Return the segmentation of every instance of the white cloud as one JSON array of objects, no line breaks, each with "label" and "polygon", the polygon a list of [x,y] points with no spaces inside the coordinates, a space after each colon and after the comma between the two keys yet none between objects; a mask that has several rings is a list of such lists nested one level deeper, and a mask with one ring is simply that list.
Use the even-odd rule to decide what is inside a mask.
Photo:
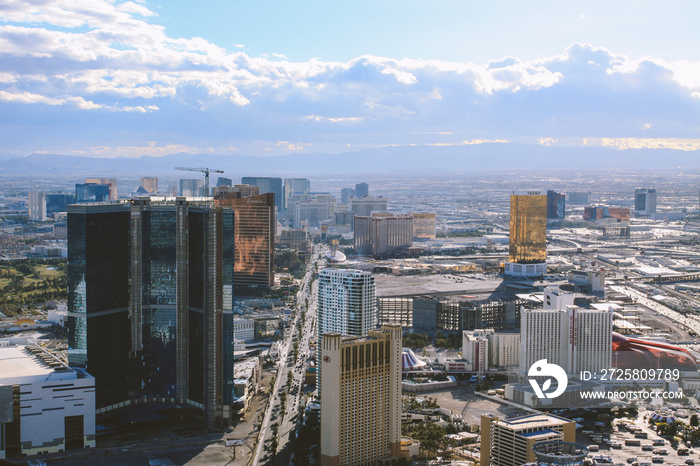
[{"label": "white cloud", "polygon": [[[543,145],[583,138],[609,146],[695,147],[692,141],[700,124],[700,62],[681,60],[667,62],[650,56],[636,60],[590,44],[575,44],[559,55],[530,60],[508,57],[481,63],[389,58],[367,55],[346,62],[322,61],[293,62],[278,53],[254,57],[243,52],[244,44],[234,44],[232,52],[200,38],[172,38],[157,22],[158,16],[141,1],[75,0],[32,0],[5,3],[0,6],[0,105],[22,106],[15,118],[33,122],[33,109],[42,106],[60,111],[65,125],[75,124],[87,133],[106,124],[119,124],[139,142],[151,124],[160,131],[158,147],[171,147],[175,137],[187,142],[182,146],[248,149],[257,143],[264,150],[299,150],[310,146],[371,147],[396,143],[407,134],[423,133],[418,144],[458,145],[483,142],[536,141]],[[109,148],[140,147],[135,142],[105,144]],[[94,117],[87,121],[74,115],[89,110]],[[453,142],[438,139],[442,133],[454,135]],[[200,137],[208,144],[192,143]]]}]

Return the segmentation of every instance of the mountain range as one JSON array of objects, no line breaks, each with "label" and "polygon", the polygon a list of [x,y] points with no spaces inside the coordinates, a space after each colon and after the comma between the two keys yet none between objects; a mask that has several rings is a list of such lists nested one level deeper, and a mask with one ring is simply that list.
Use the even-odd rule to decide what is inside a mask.
[{"label": "mountain range", "polygon": [[223,155],[178,153],[159,157],[150,156],[105,158],[49,154],[33,154],[23,157],[0,158],[0,176],[16,175],[135,176],[146,175],[183,177],[181,172],[174,171],[176,166],[217,168],[223,170],[232,177],[270,175],[349,174],[389,174],[408,173],[445,174],[489,170],[509,170],[622,169],[639,170],[677,169],[700,170],[700,151],[684,151],[668,149],[635,149],[619,150],[596,147],[551,147],[513,143],[485,143],[465,146],[413,146],[387,147],[334,154],[292,154],[280,156],[259,157],[240,155]]}]

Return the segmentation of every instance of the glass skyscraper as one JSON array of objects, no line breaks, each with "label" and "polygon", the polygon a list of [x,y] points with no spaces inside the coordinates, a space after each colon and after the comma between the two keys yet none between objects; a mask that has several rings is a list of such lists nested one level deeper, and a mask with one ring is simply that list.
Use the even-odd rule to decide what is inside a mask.
[{"label": "glass skyscraper", "polygon": [[[97,408],[111,409],[117,403],[131,399],[195,406],[203,410],[204,426],[208,428],[226,425],[233,396],[233,312],[234,214],[232,210],[180,198],[159,201],[141,197],[128,204],[70,206],[68,215],[69,243],[69,312],[84,315],[71,317],[69,349],[74,364],[83,363],[97,380]],[[81,289],[96,286],[110,291],[117,282],[120,301],[113,304],[100,295],[81,301]],[[110,341],[110,327],[94,326],[93,313],[104,319],[105,313],[118,320],[119,342]],[[98,261],[106,272],[102,273],[85,265]],[[109,365],[109,357],[118,360],[119,366]],[[107,392],[110,396],[101,395],[100,387]],[[111,390],[105,384],[115,384]],[[86,229],[83,224],[94,226]]]}]

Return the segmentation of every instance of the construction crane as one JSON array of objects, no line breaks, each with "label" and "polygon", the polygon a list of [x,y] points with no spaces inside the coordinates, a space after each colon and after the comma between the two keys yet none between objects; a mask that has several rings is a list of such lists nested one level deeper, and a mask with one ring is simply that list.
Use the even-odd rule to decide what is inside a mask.
[{"label": "construction crane", "polygon": [[191,171],[199,172],[204,173],[205,179],[205,197],[209,197],[209,176],[210,172],[213,173],[224,173],[224,170],[213,169],[200,167],[196,168],[182,167],[175,167],[176,170]]}]

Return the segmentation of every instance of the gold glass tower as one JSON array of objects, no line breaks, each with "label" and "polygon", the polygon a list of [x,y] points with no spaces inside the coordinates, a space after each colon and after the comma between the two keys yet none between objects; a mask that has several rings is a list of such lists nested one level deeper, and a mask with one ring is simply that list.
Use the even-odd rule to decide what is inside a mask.
[{"label": "gold glass tower", "polygon": [[547,196],[536,191],[528,194],[514,194],[510,196],[510,226],[509,261],[520,264],[527,264],[542,263],[546,261],[546,230]]}]

